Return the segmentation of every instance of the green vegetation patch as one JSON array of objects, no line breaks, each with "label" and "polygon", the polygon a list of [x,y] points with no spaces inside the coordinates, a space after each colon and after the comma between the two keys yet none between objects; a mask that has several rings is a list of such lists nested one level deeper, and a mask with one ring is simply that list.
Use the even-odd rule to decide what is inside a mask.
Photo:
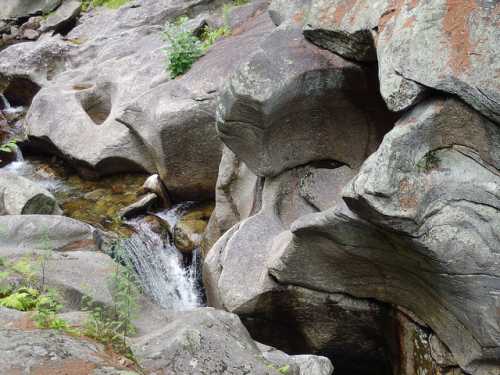
[{"label": "green vegetation patch", "polygon": [[82,0],[82,10],[85,11],[89,10],[91,8],[95,8],[100,6],[104,6],[111,9],[117,9],[124,5],[124,4],[128,3],[129,0]]}]

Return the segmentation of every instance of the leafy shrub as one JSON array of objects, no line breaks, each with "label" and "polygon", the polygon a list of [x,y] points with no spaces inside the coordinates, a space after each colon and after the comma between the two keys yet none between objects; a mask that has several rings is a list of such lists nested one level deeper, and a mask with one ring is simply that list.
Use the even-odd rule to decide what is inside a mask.
[{"label": "leafy shrub", "polygon": [[39,296],[39,292],[36,289],[23,287],[18,289],[17,291],[4,298],[0,299],[0,306],[21,311],[28,311],[33,309],[36,305]]},{"label": "leafy shrub", "polygon": [[203,47],[204,51],[208,50],[217,40],[223,37],[230,35],[230,31],[229,27],[226,25],[224,26],[216,29],[212,29],[207,26],[204,29],[201,35],[201,39],[203,42]]},{"label": "leafy shrub", "polygon": [[188,17],[181,17],[179,20],[173,23],[167,22],[165,25],[163,35],[165,41],[170,44],[164,50],[167,57],[167,69],[170,73],[172,78],[176,77],[183,74],[190,69],[194,62],[203,55],[204,49],[200,40],[187,29]]}]

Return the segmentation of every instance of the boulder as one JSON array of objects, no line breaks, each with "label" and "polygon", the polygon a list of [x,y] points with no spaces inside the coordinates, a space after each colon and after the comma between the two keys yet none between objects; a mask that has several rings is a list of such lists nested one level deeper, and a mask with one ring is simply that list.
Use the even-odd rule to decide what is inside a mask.
[{"label": "boulder", "polygon": [[231,78],[220,96],[217,119],[217,129],[223,142],[258,176],[274,176],[287,169],[319,160],[334,160],[356,169],[377,146],[386,130],[392,126],[392,119],[377,94],[377,86],[374,73],[315,46],[305,40],[299,27],[286,23],[277,28],[259,47],[247,62],[243,64]]},{"label": "boulder", "polygon": [[155,193],[148,193],[140,198],[138,201],[120,210],[119,214],[121,218],[128,219],[141,215],[146,213],[158,204],[159,198]]},{"label": "boulder", "polygon": [[248,51],[255,49],[272,28],[272,23],[266,13],[249,20],[232,36],[219,41],[180,78],[162,84],[150,90],[130,104],[119,117],[119,121],[125,124],[138,134],[152,155],[156,168],[170,195],[174,201],[185,200],[204,200],[213,197],[222,148],[214,126],[215,120],[216,98],[228,76],[248,57]]},{"label": "boulder", "polygon": [[[155,172],[156,168],[149,150],[135,132],[115,119],[127,103],[162,82],[168,81],[163,50],[162,28],[165,22],[184,14],[195,16],[209,8],[206,0],[193,0],[173,3],[169,0],[144,0],[139,7],[127,5],[116,10],[100,7],[82,15],[77,26],[64,37],[46,35],[37,42],[14,45],[0,52],[0,74],[13,80],[23,77],[37,84],[42,89],[35,98],[26,118],[27,135],[34,150],[59,155],[71,163],[86,177],[96,177],[112,173],[138,171]],[[177,161],[184,158],[184,152],[174,152]]]},{"label": "boulder", "polygon": [[32,15],[48,14],[59,6],[63,0],[4,0],[2,6],[0,10],[0,20],[5,20],[22,18],[26,18]]},{"label": "boulder", "polygon": [[46,215],[57,214],[61,212],[54,197],[51,193],[39,186],[35,183],[25,178],[10,172],[0,171],[0,215],[26,215],[37,214]]},{"label": "boulder", "polygon": [[131,347],[135,357],[139,363],[146,371],[158,374],[216,374],[221,373],[238,375],[244,373],[263,375],[279,374],[278,371],[269,366],[254,342],[236,315],[210,308],[202,308],[196,310],[185,312],[180,316],[166,324],[162,329],[140,338],[133,343]]},{"label": "boulder", "polygon": [[52,249],[60,251],[83,250],[96,250],[100,248],[101,242],[101,236],[98,230],[89,225],[67,217],[55,215],[10,215],[6,216],[0,216],[0,233],[1,237],[0,246],[0,255],[6,257],[12,256],[17,257],[28,255],[34,250],[43,250],[47,247],[45,243],[48,238]]},{"label": "boulder", "polygon": [[69,24],[74,21],[79,15],[81,11],[82,6],[80,0],[65,0],[62,4],[55,12],[50,14],[42,23],[40,29],[41,32],[46,32],[52,30],[56,32],[62,29]]},{"label": "boulder", "polygon": [[130,375],[139,374],[123,365],[131,362],[120,357],[114,357],[107,354],[104,345],[88,340],[66,335],[54,330],[35,330],[6,329],[2,328],[0,332],[0,350],[2,354],[0,361],[0,372],[6,374],[30,373],[39,374],[68,374],[66,373],[97,375],[112,374]]},{"label": "boulder", "polygon": [[344,198],[350,209],[341,206],[301,218],[291,225],[291,232],[276,243],[273,251],[275,255],[269,271],[281,283],[299,284],[309,288],[344,293],[358,297],[374,298],[407,309],[432,329],[453,355],[455,360],[465,372],[481,374],[493,373],[499,369],[500,332],[497,317],[499,277],[497,244],[500,215],[497,193],[500,182],[498,178],[500,130],[496,125],[456,99],[434,99],[421,104],[402,118],[384,140],[378,151],[365,162],[360,172],[345,189]]},{"label": "boulder", "polygon": [[171,201],[165,186],[161,180],[158,174],[154,174],[147,178],[142,187],[140,193],[154,193],[158,196],[162,203],[162,206],[167,209],[171,207],[172,205]]}]

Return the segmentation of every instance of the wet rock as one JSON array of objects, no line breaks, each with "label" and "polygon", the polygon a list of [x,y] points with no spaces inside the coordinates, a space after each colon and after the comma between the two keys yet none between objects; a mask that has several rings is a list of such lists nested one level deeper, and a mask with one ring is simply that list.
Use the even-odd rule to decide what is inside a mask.
[{"label": "wet rock", "polygon": [[51,193],[25,178],[17,175],[13,173],[0,171],[0,214],[7,215],[23,215],[38,214],[47,215],[60,213],[60,209],[58,206],[54,197]]},{"label": "wet rock", "polygon": [[144,214],[150,210],[158,204],[159,198],[156,194],[152,193],[148,193],[142,197],[136,202],[131,205],[126,207],[120,211],[119,215],[123,218],[128,219],[139,215]]},{"label": "wet rock", "polygon": [[79,15],[81,11],[81,2],[77,0],[65,0],[62,4],[55,12],[50,14],[45,21],[42,22],[40,30],[41,32],[45,32],[53,30],[57,32],[57,31],[62,29],[71,22],[75,20]]},{"label": "wet rock", "polygon": [[54,330],[39,330],[33,329],[28,331],[16,329],[2,329],[0,333],[0,350],[3,354],[0,360],[0,372],[7,374],[22,373],[38,373],[42,374],[69,373],[82,373],[95,375],[107,373],[128,375],[137,374],[118,363],[118,359],[114,359],[106,354],[105,347],[101,344],[92,341],[66,335]]},{"label": "wet rock", "polygon": [[162,207],[166,209],[170,208],[172,205],[171,201],[165,186],[161,180],[158,174],[155,174],[147,178],[142,187],[140,191],[142,193],[153,193],[158,196],[162,203]]},{"label": "wet rock", "polygon": [[[260,46],[247,62],[241,65],[237,72],[233,75],[221,96],[218,109],[217,128],[222,141],[258,176],[274,176],[287,169],[318,160],[336,160],[356,169],[376,147],[387,128],[391,126],[391,120],[377,96],[377,87],[375,78],[358,66],[313,45],[305,40],[299,27],[285,24],[275,30]],[[362,103],[355,100],[362,98]]]},{"label": "wet rock", "polygon": [[161,329],[135,341],[132,346],[132,350],[139,363],[145,370],[159,374],[201,374],[208,373],[212,374],[221,373],[238,375],[244,373],[267,375],[280,374],[277,370],[271,369],[254,342],[236,315],[210,308],[206,308],[184,312]]},{"label": "wet rock", "polygon": [[183,253],[190,253],[200,246],[202,238],[213,209],[213,204],[206,204],[204,205],[190,210],[180,218],[175,227],[173,233],[175,246]]}]

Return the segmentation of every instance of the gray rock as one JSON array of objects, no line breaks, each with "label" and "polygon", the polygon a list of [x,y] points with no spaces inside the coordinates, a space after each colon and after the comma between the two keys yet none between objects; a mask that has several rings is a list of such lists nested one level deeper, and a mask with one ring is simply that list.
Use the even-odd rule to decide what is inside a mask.
[{"label": "gray rock", "polygon": [[268,366],[264,358],[237,316],[229,313],[209,308],[202,308],[180,314],[161,329],[149,335],[141,337],[133,343],[132,350],[140,365],[147,371],[159,374],[216,374],[221,373],[239,375],[245,373],[262,375],[267,374],[280,374]]},{"label": "gray rock", "polygon": [[163,208],[169,209],[172,205],[171,201],[165,186],[161,180],[158,174],[154,174],[147,178],[143,185],[141,189],[141,193],[154,193],[158,196],[162,203]]},{"label": "gray rock", "polygon": [[46,32],[52,30],[56,31],[62,27],[66,26],[70,22],[75,20],[79,15],[81,11],[81,2],[77,0],[65,0],[62,4],[55,12],[50,14],[47,19],[42,22],[40,30],[42,32]]},{"label": "gray rock", "polygon": [[52,248],[59,251],[80,250],[96,250],[100,247],[101,241],[99,232],[91,226],[67,217],[55,215],[9,215],[7,216],[0,216],[0,252],[1,256],[21,256],[30,254],[34,250],[42,250],[46,247],[44,242],[48,239]]},{"label": "gray rock", "polygon": [[162,84],[141,96],[126,108],[118,118],[139,135],[153,157],[155,165],[173,200],[201,200],[213,197],[222,148],[215,129],[215,99],[222,85],[228,77],[248,55],[248,51],[256,48],[273,26],[268,16],[264,14],[248,21],[236,35],[219,41],[182,77]]},{"label": "gray rock", "polygon": [[220,98],[217,119],[217,128],[222,141],[258,176],[274,176],[287,169],[318,160],[336,160],[356,169],[368,155],[375,150],[385,130],[392,123],[378,97],[376,83],[370,79],[370,75],[359,66],[348,62],[337,56],[310,44],[305,40],[299,27],[285,24],[274,31],[261,45],[246,63],[242,65],[229,81]]},{"label": "gray rock", "polygon": [[155,193],[148,193],[140,198],[138,201],[122,209],[119,213],[120,217],[125,219],[129,219],[146,213],[150,210],[156,205],[158,204],[159,198]]},{"label": "gray rock", "polygon": [[380,33],[377,43],[377,53],[379,57],[381,92],[389,107],[395,110],[403,110],[418,101],[423,92],[423,86],[429,87],[456,95],[480,112],[494,121],[500,124],[500,81],[499,76],[500,62],[495,52],[499,49],[500,31],[494,21],[498,16],[498,5],[491,1],[478,2],[468,1],[461,3],[449,3],[444,0],[429,2],[404,2],[382,17],[379,26]]},{"label": "gray rock", "polygon": [[276,257],[270,267],[272,275],[279,281],[332,292],[344,292],[357,297],[373,298],[406,308],[431,328],[449,349],[462,369],[467,372],[488,373],[489,368],[498,369],[500,333],[496,312],[499,277],[497,246],[499,222],[498,177],[500,132],[497,126],[455,99],[427,101],[402,118],[395,128],[387,135],[378,151],[370,157],[344,193],[345,199],[351,209],[377,226],[369,224],[345,208],[339,207],[301,218],[291,226],[291,234],[275,245],[273,252]]},{"label": "gray rock", "polygon": [[57,204],[55,199],[52,194],[35,183],[25,178],[10,172],[0,171],[0,215],[24,215],[39,214],[46,215],[57,214],[61,211]]},{"label": "gray rock", "polygon": [[47,14],[54,10],[61,4],[62,0],[4,0],[2,3],[2,7],[0,10],[0,19],[4,20],[22,18],[28,17],[32,15]]},{"label": "gray rock", "polygon": [[24,30],[21,36],[21,38],[31,40],[36,40],[40,35],[40,34],[37,30],[27,29],[25,30]]},{"label": "gray rock", "polygon": [[119,363],[118,358],[114,359],[107,355],[103,345],[98,343],[62,334],[58,331],[48,330],[31,330],[27,331],[2,328],[0,332],[0,350],[2,354],[0,361],[0,372],[7,374],[22,373],[39,373],[43,374],[66,373],[83,373],[92,375],[109,374],[117,374],[129,375],[138,374],[129,370]]}]

